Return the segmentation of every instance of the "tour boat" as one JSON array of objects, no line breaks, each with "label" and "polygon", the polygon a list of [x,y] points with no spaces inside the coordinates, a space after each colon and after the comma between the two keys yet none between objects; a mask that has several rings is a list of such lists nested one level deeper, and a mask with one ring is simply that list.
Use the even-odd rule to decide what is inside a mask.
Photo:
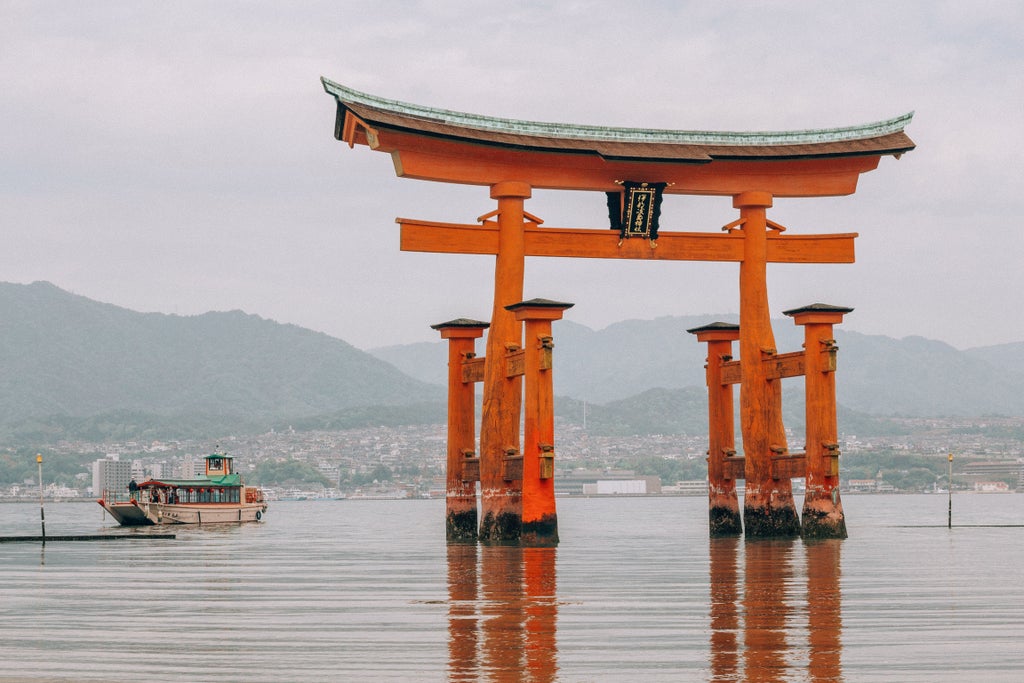
[{"label": "tour boat", "polygon": [[240,474],[233,472],[233,458],[222,453],[215,453],[205,457],[205,477],[194,479],[151,479],[136,485],[134,479],[129,486],[127,501],[120,492],[105,491],[98,503],[122,526],[134,526],[164,524],[200,524],[260,521],[266,513],[267,505],[262,489],[244,485]]}]

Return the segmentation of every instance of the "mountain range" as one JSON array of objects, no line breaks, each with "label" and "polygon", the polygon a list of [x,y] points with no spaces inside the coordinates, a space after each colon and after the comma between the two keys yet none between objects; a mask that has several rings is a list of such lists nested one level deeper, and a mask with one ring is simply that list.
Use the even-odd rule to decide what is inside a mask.
[{"label": "mountain range", "polygon": [[[0,437],[28,439],[87,434],[95,436],[147,434],[159,439],[196,434],[213,435],[291,425],[309,429],[444,421],[447,351],[443,341],[361,350],[328,335],[236,311],[187,316],[136,312],[66,292],[50,283],[38,282],[28,285],[0,283]],[[704,429],[704,348],[687,330],[728,316],[676,316],[620,322],[597,331],[564,319],[554,324],[556,412],[578,422],[586,410],[592,424],[610,433],[689,432]],[[959,351],[945,343],[920,337],[900,339],[842,331],[835,328],[839,348],[838,399],[848,419],[867,416],[1023,415],[1024,342]],[[774,323],[778,351],[800,350],[803,330],[784,318]],[[785,380],[788,409],[799,415],[800,380]]]},{"label": "mountain range", "polygon": [[338,339],[292,325],[284,325],[239,311],[187,316],[137,312],[74,295],[44,281],[26,285],[0,283],[0,424],[8,425],[52,416],[85,417],[125,411],[171,417],[198,416],[216,422],[285,420],[371,406],[392,406],[444,401],[443,389],[413,378],[382,361]]},{"label": "mountain range", "polygon": [[[961,351],[945,343],[914,335],[903,339],[845,331],[838,325],[834,331],[838,346],[837,401],[847,408],[877,416],[1024,415],[1024,342]],[[627,320],[597,331],[564,319],[553,325],[555,352],[554,382],[556,395],[602,404],[626,399],[655,387],[673,389],[704,386],[706,346],[686,331],[715,321],[736,322],[735,316],[665,316],[651,320]],[[371,353],[423,382],[439,384],[446,382],[446,348],[441,342],[374,348]],[[802,350],[803,330],[787,318],[772,321],[779,353]],[[802,380],[786,380],[783,387],[802,390]],[[477,340],[477,354],[484,355],[484,340]]]}]

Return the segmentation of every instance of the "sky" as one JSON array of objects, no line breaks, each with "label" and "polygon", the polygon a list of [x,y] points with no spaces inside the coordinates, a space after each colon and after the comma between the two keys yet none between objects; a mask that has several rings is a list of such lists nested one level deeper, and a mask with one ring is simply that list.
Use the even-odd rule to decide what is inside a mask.
[{"label": "sky", "polygon": [[[1024,341],[1024,276],[1024,3],[1011,1],[547,2],[426,1],[422,2],[0,2],[0,281],[23,283],[44,280],[82,296],[139,311],[190,315],[235,309],[330,334],[363,349],[439,339],[429,325],[459,317],[490,317],[494,257],[401,253],[395,217],[467,223],[495,208],[487,189],[397,178],[389,156],[333,140],[335,102],[321,88],[321,76],[367,93],[428,106],[524,120],[648,128],[729,131],[809,129],[863,124],[915,111],[907,132],[918,148],[861,176],[856,194],[843,198],[777,199],[767,215],[793,233],[858,232],[856,264],[768,266],[771,313],[816,302],[854,307],[842,329],[901,338],[917,334],[963,348]],[[528,258],[524,294],[575,303],[564,318],[597,330],[620,320],[707,314],[710,321],[738,311],[738,264]],[[603,228],[608,224],[604,197],[600,193],[536,191],[525,207],[550,226]],[[728,197],[672,197],[663,206],[661,230],[715,231],[738,216]]]}]

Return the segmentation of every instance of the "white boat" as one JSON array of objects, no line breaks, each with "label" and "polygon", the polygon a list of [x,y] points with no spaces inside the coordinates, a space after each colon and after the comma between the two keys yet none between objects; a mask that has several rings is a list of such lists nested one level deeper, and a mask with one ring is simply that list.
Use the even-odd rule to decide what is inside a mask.
[{"label": "white boat", "polygon": [[126,499],[118,492],[106,491],[98,502],[121,526],[132,526],[166,524],[195,524],[257,522],[262,520],[267,510],[267,503],[261,488],[244,485],[241,476],[233,471],[233,458],[222,453],[215,453],[205,457],[206,476],[202,478],[184,480],[178,479],[151,479],[136,485],[133,480]]}]

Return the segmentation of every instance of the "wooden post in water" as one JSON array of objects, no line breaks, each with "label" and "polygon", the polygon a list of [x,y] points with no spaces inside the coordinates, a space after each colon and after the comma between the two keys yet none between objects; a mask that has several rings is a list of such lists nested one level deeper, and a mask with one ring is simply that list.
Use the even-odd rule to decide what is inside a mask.
[{"label": "wooden post in water", "polygon": [[41,454],[37,454],[38,475],[39,479],[40,503],[41,531],[41,537],[42,545],[45,546],[46,539],[45,528],[44,499],[44,492],[42,474],[42,465],[43,459]]},{"label": "wooden post in water", "polygon": [[525,263],[524,228],[524,200],[532,195],[530,186],[520,182],[498,182],[491,187],[491,198],[497,200],[498,248],[495,263],[494,303],[487,343],[480,439],[481,499],[481,521],[478,538],[485,542],[502,543],[519,540],[522,526],[521,475],[515,466],[520,455],[521,376],[509,376],[504,360],[510,352],[518,351],[522,346],[522,324],[507,307],[522,300]]},{"label": "wooden post in water", "polygon": [[847,532],[839,487],[839,455],[835,379],[837,347],[834,340],[833,325],[841,323],[844,316],[854,309],[822,304],[814,304],[783,312],[787,315],[793,317],[795,324],[804,326],[805,399],[806,441],[806,490],[802,514],[802,534],[804,538],[847,538]]},{"label": "wooden post in water", "polygon": [[952,485],[952,473],[953,455],[951,452],[948,456],[949,471],[948,469],[948,483],[947,487],[948,491],[948,512],[947,527],[951,530],[952,524],[952,505],[951,501]]},{"label": "wooden post in water", "polygon": [[766,277],[768,229],[766,210],[774,201],[770,192],[750,191],[736,195],[733,201],[734,207],[740,209],[740,224],[744,240],[743,259],[740,265],[740,336],[739,341],[742,372],[740,395],[741,425],[745,463],[744,527],[748,537],[786,537],[800,535],[800,523],[793,498],[791,479],[787,476],[773,478],[773,455],[785,455],[788,450],[781,411],[781,382],[768,376],[765,362],[777,354],[770,318]]},{"label": "wooden post in water", "polygon": [[727,470],[727,460],[735,455],[735,439],[733,386],[722,379],[722,363],[732,360],[732,342],[740,338],[739,325],[718,322],[687,330],[697,336],[698,342],[707,342],[706,380],[708,392],[709,435],[708,464],[709,532],[710,537],[740,535],[743,530],[734,473]]},{"label": "wooden post in water", "polygon": [[533,298],[507,307],[525,326],[523,369],[525,383],[523,452],[522,457],[522,490],[521,544],[528,547],[556,546],[559,542],[554,486],[554,435],[552,353],[553,347],[551,328],[551,321],[561,319],[564,311],[574,304]]},{"label": "wooden post in water", "polygon": [[483,335],[489,323],[462,318],[430,326],[441,333],[441,339],[448,339],[448,411],[447,434],[446,519],[446,533],[448,542],[475,541],[477,537],[478,516],[476,498],[476,482],[480,480],[479,460],[476,456],[475,415],[475,384],[472,378],[466,376],[464,364],[475,356],[475,340]]}]

